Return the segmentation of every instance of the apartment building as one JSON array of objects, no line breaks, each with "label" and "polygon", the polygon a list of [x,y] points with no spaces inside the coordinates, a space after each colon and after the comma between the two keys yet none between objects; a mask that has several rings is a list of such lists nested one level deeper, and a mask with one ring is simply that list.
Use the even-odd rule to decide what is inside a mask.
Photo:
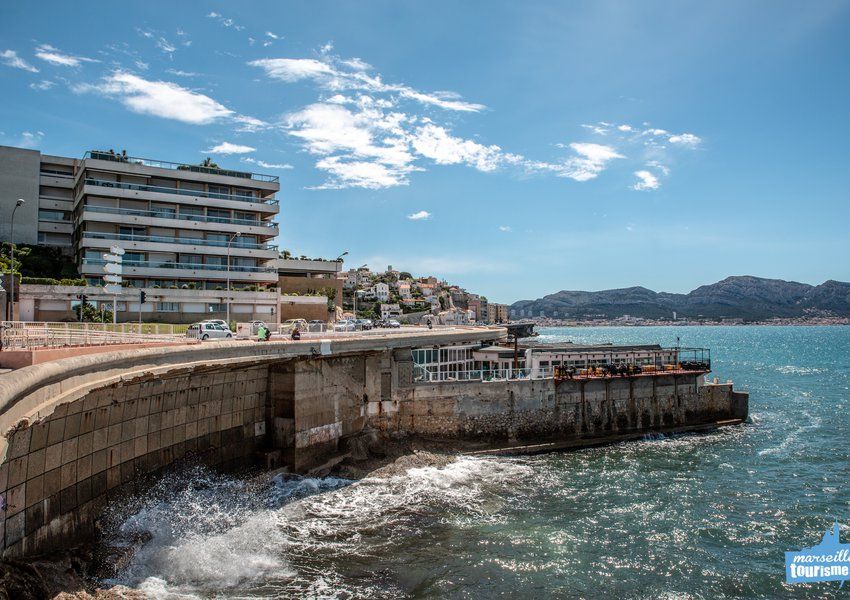
[{"label": "apartment building", "polygon": [[[226,292],[264,290],[278,286],[277,247],[272,243],[279,231],[274,219],[280,208],[274,194],[279,190],[278,177],[223,169],[210,165],[195,165],[132,157],[112,152],[89,151],[81,159],[46,155],[28,149],[0,147],[0,235],[4,240],[12,238],[11,213],[19,197],[26,201],[15,213],[14,242],[58,246],[74,257],[80,272],[90,286],[102,285],[103,255],[112,245],[124,248],[123,275],[126,286],[158,292],[162,290],[191,290],[220,291],[212,302],[192,302],[183,307],[180,302],[162,302],[155,312],[180,313],[173,318],[185,321],[188,313],[209,318],[225,314],[225,303],[238,301]],[[240,306],[253,318],[276,313],[277,302]],[[127,289],[125,306],[132,313],[131,300],[139,295]]]},{"label": "apartment building", "polygon": [[488,322],[492,324],[497,324],[506,323],[509,321],[508,312],[509,308],[507,304],[492,303],[488,303],[487,308]]}]

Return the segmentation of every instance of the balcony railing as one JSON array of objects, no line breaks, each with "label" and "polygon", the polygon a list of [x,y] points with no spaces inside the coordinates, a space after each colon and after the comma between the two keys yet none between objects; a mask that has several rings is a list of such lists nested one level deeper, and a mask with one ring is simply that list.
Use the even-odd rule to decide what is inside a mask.
[{"label": "balcony railing", "polygon": [[252,219],[244,219],[213,217],[203,215],[183,214],[178,214],[163,210],[151,211],[98,206],[86,204],[83,209],[86,211],[98,212],[112,214],[141,216],[148,217],[212,223],[246,225],[261,227],[276,228],[277,224],[272,221],[264,221]]},{"label": "balcony railing", "polygon": [[276,205],[280,202],[275,198],[263,198],[252,196],[233,194],[224,194],[194,190],[181,189],[162,186],[156,186],[92,179],[88,178],[84,180],[85,185],[90,185],[109,188],[123,189],[137,191],[171,194],[186,196],[207,198]]},{"label": "balcony railing", "polygon": [[261,174],[194,165],[126,156],[107,152],[90,151],[85,153],[84,158],[88,159],[101,160],[159,168],[228,176],[267,182],[279,182],[279,176]]},{"label": "balcony railing", "polygon": [[[228,242],[222,241],[188,238],[182,238],[163,236],[123,234],[91,232],[87,231],[82,234],[83,238],[106,240],[165,243],[174,244],[220,247],[224,248],[228,246]],[[277,246],[275,244],[253,243],[243,242],[241,237],[236,237],[230,245],[231,248],[270,250],[276,250]]]},{"label": "balcony railing", "polygon": [[[254,267],[237,265],[231,264],[228,269],[228,265],[212,264],[182,263],[170,261],[163,262],[145,261],[135,261],[125,259],[122,264],[123,267],[133,267],[163,269],[200,270],[230,272],[276,273],[275,267]],[[85,265],[101,266],[106,264],[106,260],[85,258],[81,261]]]}]

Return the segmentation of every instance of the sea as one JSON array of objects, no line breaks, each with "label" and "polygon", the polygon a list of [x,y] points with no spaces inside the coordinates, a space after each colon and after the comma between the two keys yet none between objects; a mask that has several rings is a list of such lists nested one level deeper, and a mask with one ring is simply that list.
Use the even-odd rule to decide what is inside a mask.
[{"label": "sea", "polygon": [[227,598],[633,598],[640,599],[813,598],[850,597],[850,587],[836,582],[786,585],[784,552],[814,545],[837,520],[843,541],[850,540],[850,412],[850,327],[612,327],[540,329],[539,342],[650,343],[711,348],[714,376],[750,393],[750,422],[711,433],[658,436],[601,448],[517,458],[461,457],[446,466],[418,467],[391,477],[359,480],[278,476],[270,480],[222,475],[198,467],[166,479],[106,533],[109,543],[139,545],[128,565],[106,584],[124,584],[164,599]]}]

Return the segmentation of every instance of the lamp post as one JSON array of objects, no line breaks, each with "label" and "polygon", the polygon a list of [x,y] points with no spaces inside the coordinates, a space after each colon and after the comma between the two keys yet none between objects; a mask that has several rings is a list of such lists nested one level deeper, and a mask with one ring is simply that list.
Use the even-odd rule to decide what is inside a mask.
[{"label": "lamp post", "polygon": [[[353,312],[354,318],[356,321],[357,317],[356,306],[358,289],[359,281],[355,281],[354,295],[353,300]],[[357,277],[359,280],[359,270],[364,268],[368,265],[364,264],[357,268]]]},{"label": "lamp post", "polygon": [[227,295],[226,302],[226,313],[227,327],[230,328],[230,262],[230,251],[233,240],[241,235],[241,232],[236,232],[229,238],[227,246],[227,268],[226,291]]},{"label": "lamp post", "polygon": [[15,302],[15,274],[14,276],[15,261],[14,222],[15,214],[18,208],[25,203],[24,199],[18,198],[12,212],[10,222],[10,277],[10,298],[11,302],[10,307],[11,309],[10,320],[15,320],[14,306]]}]

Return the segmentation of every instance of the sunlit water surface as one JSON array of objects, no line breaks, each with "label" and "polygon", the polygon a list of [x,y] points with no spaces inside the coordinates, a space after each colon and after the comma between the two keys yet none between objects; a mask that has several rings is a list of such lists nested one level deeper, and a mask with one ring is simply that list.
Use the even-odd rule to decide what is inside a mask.
[{"label": "sunlit water surface", "polygon": [[848,593],[835,583],[791,587],[784,584],[784,551],[815,544],[834,518],[850,526],[848,495],[850,420],[847,413],[850,383],[850,327],[684,327],[680,328],[557,328],[541,330],[541,341],[657,343],[711,347],[715,375],[750,392],[750,424],[705,435],[681,435],[577,452],[521,458],[462,458],[446,467],[417,468],[395,478],[362,480],[276,478],[269,485],[221,476],[199,469],[164,482],[144,500],[144,507],[117,527],[110,537],[117,544],[143,533],[152,536],[113,583],[132,585],[160,598],[396,598],[400,597],[719,598],[821,597]]}]

